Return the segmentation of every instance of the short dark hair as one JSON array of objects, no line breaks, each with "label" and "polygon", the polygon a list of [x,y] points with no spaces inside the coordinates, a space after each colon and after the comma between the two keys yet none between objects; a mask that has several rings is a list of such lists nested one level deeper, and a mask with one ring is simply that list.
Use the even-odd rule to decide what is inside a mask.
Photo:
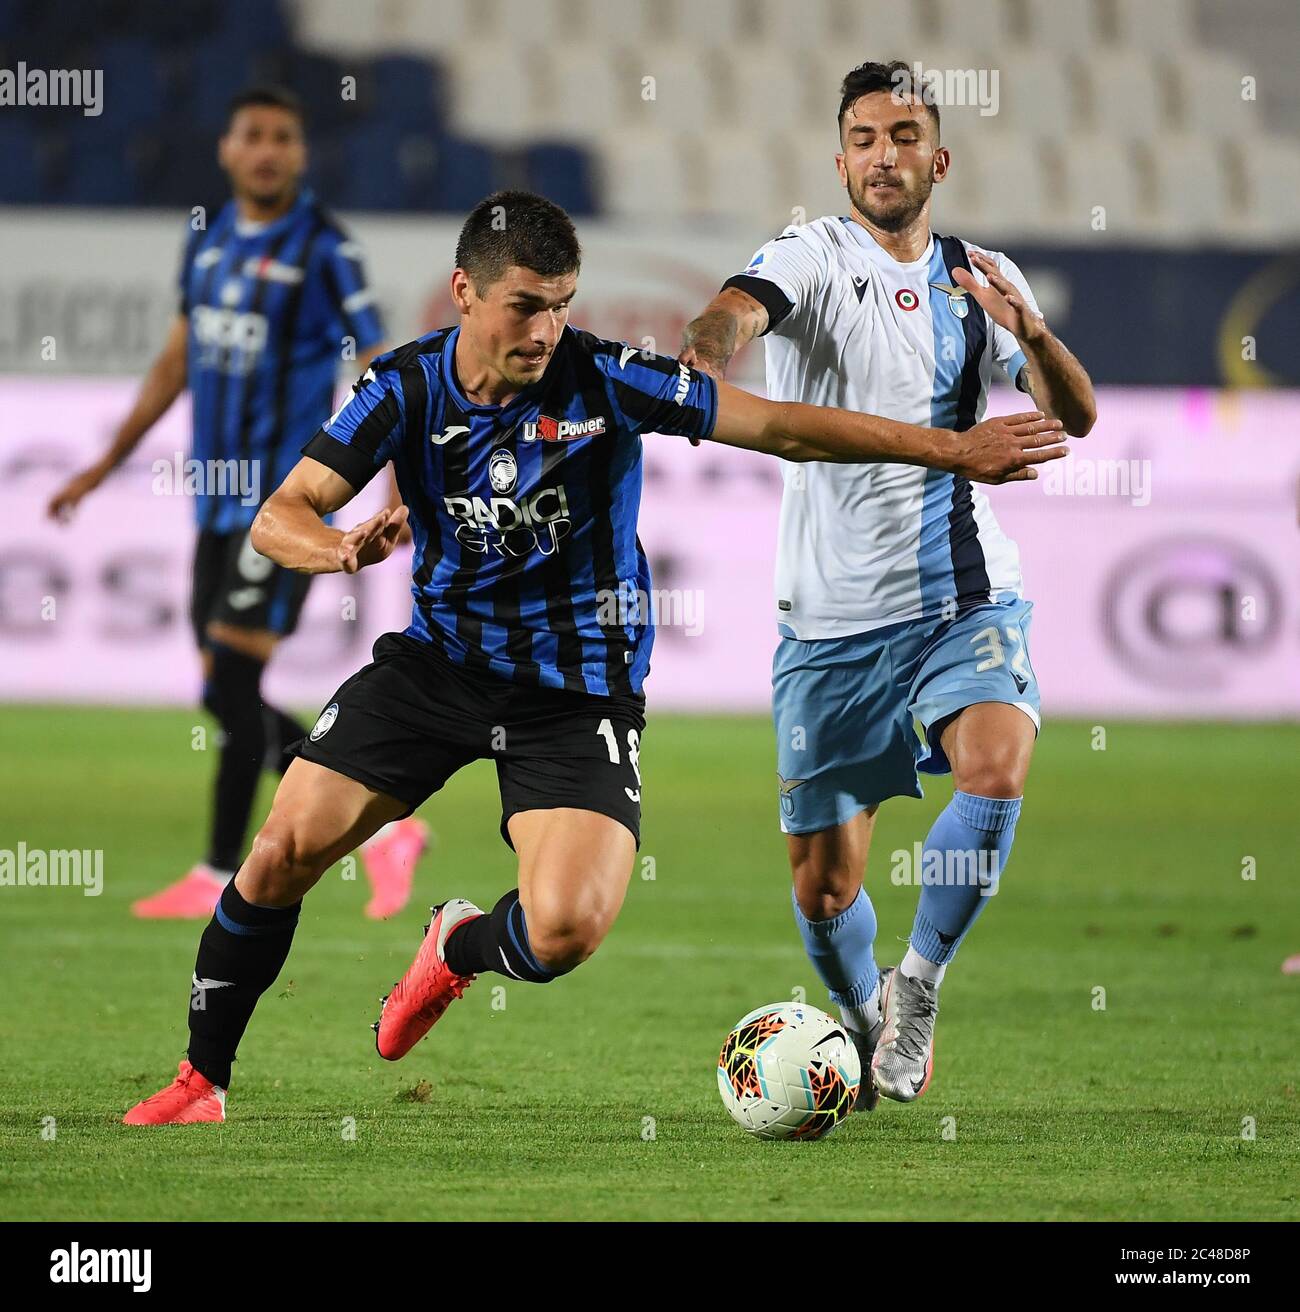
[{"label": "short dark hair", "polygon": [[922,100],[933,120],[937,141],[940,129],[940,113],[933,93],[928,90],[924,73],[918,83],[911,66],[900,60],[887,62],[866,62],[846,73],[841,86],[841,100],[837,120],[837,126],[842,136],[845,115],[859,97],[885,90],[903,97],[914,95]]},{"label": "short dark hair", "polygon": [[467,273],[479,294],[499,280],[510,266],[521,266],[547,278],[576,272],[580,269],[581,250],[574,224],[564,209],[542,196],[525,190],[511,189],[494,192],[474,206],[461,229],[455,252],[456,265]]},{"label": "short dark hair", "polygon": [[226,123],[228,128],[240,110],[251,107],[272,107],[282,109],[295,115],[305,131],[307,123],[306,109],[302,101],[293,91],[281,86],[266,84],[249,87],[238,93],[229,104]]}]

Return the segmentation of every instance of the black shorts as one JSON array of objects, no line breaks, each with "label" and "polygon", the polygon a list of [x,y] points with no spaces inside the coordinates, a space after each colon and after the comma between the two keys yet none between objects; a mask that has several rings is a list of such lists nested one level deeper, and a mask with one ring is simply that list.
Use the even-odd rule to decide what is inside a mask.
[{"label": "black shorts", "polygon": [[243,629],[268,630],[286,637],[295,630],[313,576],[282,568],[253,550],[248,529],[226,534],[204,531],[199,534],[193,564],[190,618],[198,646],[205,647],[209,640],[206,633],[208,623],[217,622]]},{"label": "black shorts", "polygon": [[292,746],[290,752],[401,800],[413,811],[463,766],[480,758],[496,762],[502,809],[501,835],[512,846],[506,824],[514,813],[536,809],[579,808],[607,815],[624,825],[639,843],[640,805],[639,743],[644,726],[644,695],[607,696],[517,684],[489,672],[473,671],[452,662],[429,644],[405,634],[387,633],[375,642],[372,662],[345,682],[330,700],[309,735]]}]

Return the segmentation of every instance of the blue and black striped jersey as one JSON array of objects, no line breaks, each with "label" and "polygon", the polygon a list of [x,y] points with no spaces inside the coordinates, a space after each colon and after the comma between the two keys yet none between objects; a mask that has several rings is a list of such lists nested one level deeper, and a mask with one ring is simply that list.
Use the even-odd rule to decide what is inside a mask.
[{"label": "blue and black striped jersey", "polygon": [[308,443],[302,453],[329,466],[358,490],[392,458],[413,531],[413,616],[407,634],[431,644],[458,663],[525,684],[609,695],[641,692],[653,641],[649,566],[636,534],[641,487],[641,434],[656,432],[706,437],[714,430],[718,389],[712,379],[675,361],[566,327],[542,378],[502,406],[472,404],[457,381],[453,359],[460,328],[440,330],[376,359],[354,390],[354,396]]},{"label": "blue and black striped jersey", "polygon": [[[250,228],[239,221],[234,201],[226,203],[208,228],[191,234],[181,269],[181,310],[188,318],[188,380],[193,406],[193,458],[200,462],[243,461],[252,475],[260,500],[270,495],[291,469],[303,444],[332,406],[337,372],[350,338],[353,358],[382,341],[382,326],[362,269],[359,249],[307,190],[302,192],[290,211],[270,224]],[[239,491],[245,478],[205,479],[195,504],[200,528],[225,533],[249,527],[259,507]]]}]

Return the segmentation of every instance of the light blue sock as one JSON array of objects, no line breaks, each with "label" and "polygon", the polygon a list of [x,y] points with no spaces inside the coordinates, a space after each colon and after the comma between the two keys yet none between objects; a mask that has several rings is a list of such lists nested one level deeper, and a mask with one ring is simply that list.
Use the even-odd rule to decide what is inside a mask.
[{"label": "light blue sock", "polygon": [[1023,799],[985,798],[956,790],[949,805],[938,816],[923,845],[921,878],[923,884],[910,941],[912,950],[929,961],[944,966],[950,959],[994,892],[1009,856]]},{"label": "light blue sock", "polygon": [[843,912],[829,920],[811,921],[804,916],[792,891],[794,915],[810,961],[835,1003],[845,1008],[860,1008],[873,996],[879,973],[873,950],[877,927],[876,912],[864,889],[860,889],[856,898]]}]

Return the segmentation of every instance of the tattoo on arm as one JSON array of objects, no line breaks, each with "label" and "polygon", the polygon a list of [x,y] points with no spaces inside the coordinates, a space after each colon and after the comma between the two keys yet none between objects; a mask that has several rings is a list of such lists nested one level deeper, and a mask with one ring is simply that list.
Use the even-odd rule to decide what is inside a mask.
[{"label": "tattoo on arm", "polygon": [[683,334],[682,351],[693,350],[699,359],[724,372],[737,348],[738,323],[734,315],[722,308],[710,308],[688,324]]}]

